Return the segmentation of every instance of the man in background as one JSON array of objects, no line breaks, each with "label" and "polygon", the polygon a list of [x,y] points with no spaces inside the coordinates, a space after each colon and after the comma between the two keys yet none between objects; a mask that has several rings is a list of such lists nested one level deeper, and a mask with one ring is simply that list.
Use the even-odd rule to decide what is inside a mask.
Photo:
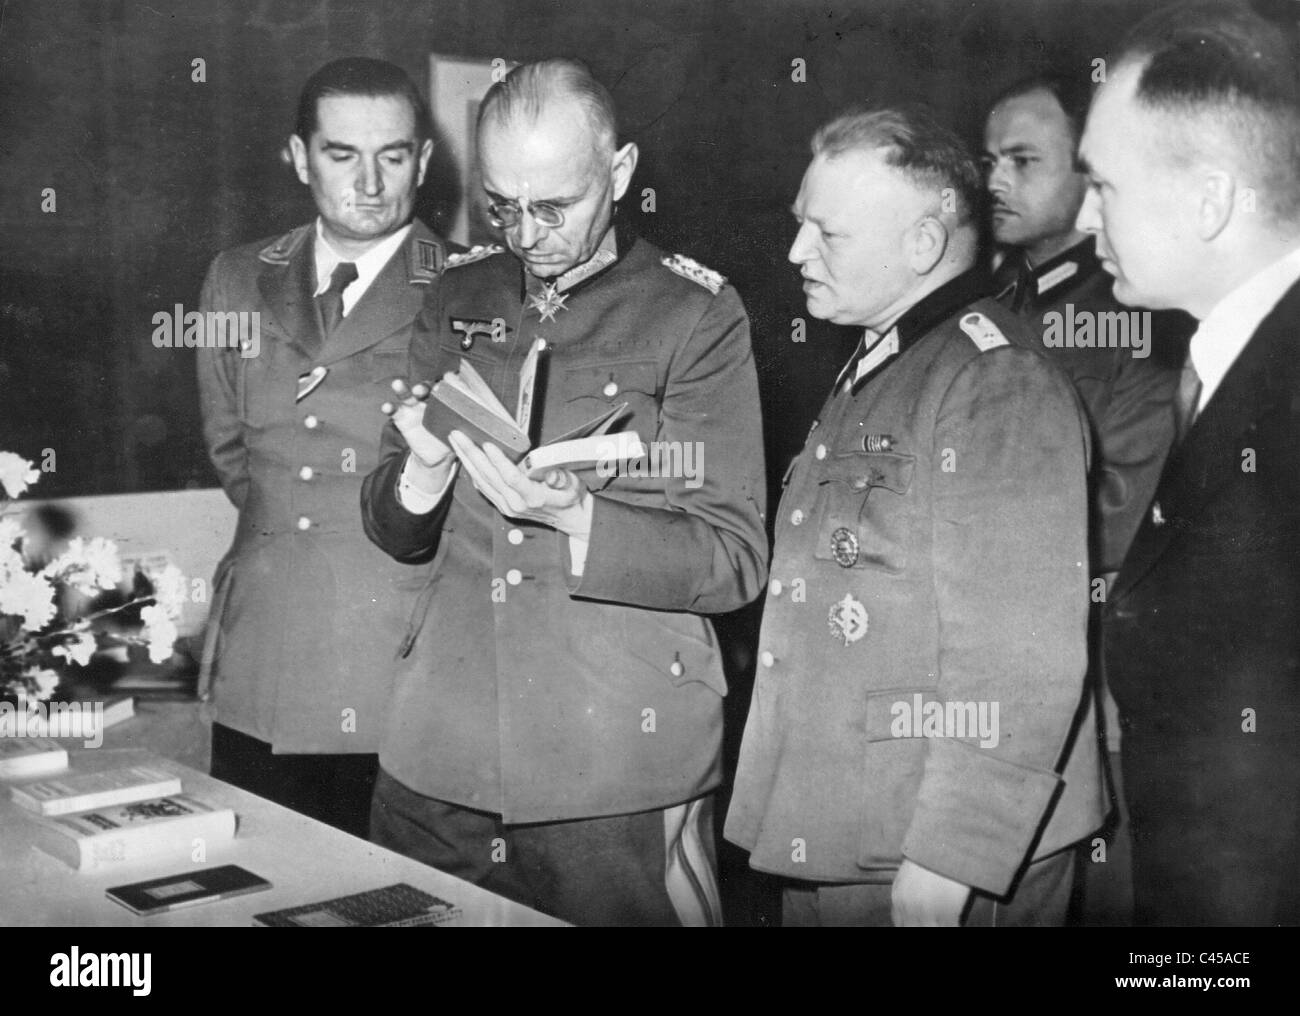
[{"label": "man in background", "polygon": [[1124,784],[1133,833],[1135,910],[1137,923],[1169,925],[1300,924],[1300,917],[1300,547],[1300,228],[1300,57],[1293,25],[1273,24],[1238,4],[1210,3],[1170,7],[1141,22],[1125,39],[1092,103],[1079,152],[1090,183],[1078,224],[1097,237],[1097,251],[1123,303],[1185,310],[1197,320],[1176,396],[1176,441],[1103,613],[1107,676],[1121,713]]},{"label": "man in background", "polygon": [[290,148],[297,177],[310,188],[319,216],[286,234],[221,253],[211,266],[202,295],[203,311],[254,312],[260,319],[260,347],[252,357],[237,349],[201,349],[198,369],[205,439],[220,481],[240,514],[234,543],[218,568],[202,676],[213,706],[212,775],[363,837],[367,835],[378,743],[397,649],[423,570],[395,563],[365,540],[357,510],[362,479],[379,459],[373,406],[393,378],[405,374],[410,339],[444,262],[443,241],[411,216],[432,149],[430,118],[419,92],[401,68],[378,60],[348,57],[320,68],[304,86]]},{"label": "man in background", "polygon": [[863,343],[835,385],[790,473],[776,525],[776,544],[759,646],[759,666],[726,827],[727,838],[750,851],[752,866],[790,879],[782,899],[785,924],[1060,924],[1071,893],[1077,843],[1101,825],[1103,797],[1094,713],[1085,694],[1087,595],[1085,424],[1068,380],[1037,354],[1015,315],[983,295],[978,253],[979,169],[956,137],[921,111],[877,110],[843,116],[820,128],[793,212],[800,227],[789,256],[801,271],[810,314],[864,330]]},{"label": "man in background", "polygon": [[721,920],[714,861],[712,799],[721,778],[723,667],[707,615],[736,609],[756,597],[766,578],[765,475],[756,377],[745,310],[724,277],[680,255],[667,255],[615,222],[615,206],[627,191],[638,158],[635,144],[619,144],[612,98],[584,65],[566,59],[519,66],[487,93],[479,113],[478,150],[489,214],[510,250],[489,246],[450,262],[440,295],[437,332],[412,344],[412,377],[429,382],[469,361],[506,406],[516,406],[521,367],[538,338],[548,343],[545,389],[538,397],[538,438],[545,443],[625,403],[622,429],[636,432],[650,449],[648,460],[622,472],[552,470],[544,482],[531,480],[492,444],[474,445],[456,431],[435,436],[423,426],[428,386],[400,387],[380,466],[367,478],[362,504],[370,538],[400,561],[433,561],[433,582],[395,688],[374,802],[375,841],[568,921],[585,924],[713,924]]}]

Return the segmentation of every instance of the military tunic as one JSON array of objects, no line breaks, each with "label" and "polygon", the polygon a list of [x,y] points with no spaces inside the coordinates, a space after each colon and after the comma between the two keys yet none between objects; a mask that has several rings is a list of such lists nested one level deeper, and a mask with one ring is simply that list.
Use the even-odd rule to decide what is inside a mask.
[{"label": "military tunic", "polygon": [[[978,295],[978,282],[971,273],[951,281],[903,314],[893,334],[899,352],[855,381],[853,367],[832,392],[791,470],[775,524],[776,544],[759,646],[759,665],[726,827],[727,838],[749,850],[754,867],[808,881],[891,882],[903,857],[970,886],[1001,895],[1030,853],[1041,857],[1078,840],[1101,825],[1103,801],[1091,699],[1084,692],[1088,611],[1084,423],[1069,381],[1035,352],[1011,313]],[[953,724],[935,727],[925,718],[952,705]],[[979,736],[977,716],[982,708],[990,736]]]},{"label": "military tunic", "polygon": [[234,540],[217,571],[203,678],[218,722],[271,745],[276,753],[374,753],[377,749],[395,657],[415,596],[427,578],[428,568],[401,564],[374,548],[362,531],[359,508],[361,480],[378,462],[381,404],[391,396],[390,381],[405,375],[410,338],[446,256],[442,242],[420,222],[326,342],[315,305],[314,224],[307,224],[270,243],[265,240],[219,254],[209,272],[202,296],[203,311],[256,311],[261,317],[258,355],[244,358],[238,349],[201,349],[198,370],[205,439],[220,481],[240,513]]},{"label": "military tunic", "polygon": [[581,577],[570,573],[568,538],[547,526],[503,518],[461,472],[440,504],[428,515],[411,514],[397,498],[406,447],[392,426],[386,429],[383,463],[366,481],[363,499],[367,533],[398,561],[433,561],[433,576],[412,622],[380,752],[381,767],[405,786],[427,797],[502,815],[507,823],[531,823],[644,811],[686,802],[715,788],[721,777],[722,698],[726,690],[718,644],[705,615],[737,609],[760,593],[766,576],[765,496],[761,422],[747,317],[735,291],[715,274],[620,231],[614,260],[586,268],[571,288],[528,292],[520,262],[494,247],[451,259],[442,283],[436,330],[419,335],[412,347],[412,377],[434,381],[467,359],[509,408],[515,406],[520,366],[537,337],[550,343],[538,438],[544,443],[622,402],[629,404],[625,427],[662,454],[618,477],[580,474],[595,493],[589,548]]}]

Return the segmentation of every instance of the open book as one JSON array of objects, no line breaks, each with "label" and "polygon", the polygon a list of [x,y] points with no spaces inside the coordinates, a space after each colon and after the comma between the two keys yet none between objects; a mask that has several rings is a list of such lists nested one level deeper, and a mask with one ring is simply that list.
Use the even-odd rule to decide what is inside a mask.
[{"label": "open book", "polygon": [[472,365],[463,358],[457,371],[447,373],[432,385],[424,419],[425,428],[446,443],[451,430],[460,430],[476,444],[491,442],[535,480],[544,477],[549,469],[562,468],[577,470],[596,468],[615,470],[621,463],[642,458],[647,452],[635,432],[609,433],[611,427],[626,413],[627,403],[618,404],[589,422],[533,449],[531,436],[535,406],[541,401],[539,377],[544,376],[545,340],[536,340],[521,368],[519,390],[515,413],[511,414]]}]

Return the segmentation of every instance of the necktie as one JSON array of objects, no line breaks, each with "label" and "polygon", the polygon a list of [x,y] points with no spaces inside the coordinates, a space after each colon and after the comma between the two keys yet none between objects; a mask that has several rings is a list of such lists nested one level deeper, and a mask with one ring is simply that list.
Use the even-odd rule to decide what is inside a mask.
[{"label": "necktie", "polygon": [[1181,442],[1193,424],[1202,388],[1202,383],[1189,352],[1183,367],[1175,404],[1175,412],[1177,441]]},{"label": "necktie", "polygon": [[359,276],[355,263],[349,262],[340,262],[333,270],[328,288],[318,298],[320,305],[325,338],[329,336],[336,329],[343,318],[343,290]]}]

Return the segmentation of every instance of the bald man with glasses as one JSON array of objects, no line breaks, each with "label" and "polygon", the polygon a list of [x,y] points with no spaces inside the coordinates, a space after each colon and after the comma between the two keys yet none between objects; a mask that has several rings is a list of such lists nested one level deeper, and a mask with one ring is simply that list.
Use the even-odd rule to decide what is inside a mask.
[{"label": "bald man with glasses", "polygon": [[[614,217],[637,163],[635,144],[618,145],[612,99],[580,63],[552,60],[517,68],[487,94],[479,116],[479,153],[489,214],[505,242],[449,258],[433,329],[412,344],[411,387],[398,384],[380,466],[365,481],[362,509],[369,537],[400,562],[433,561],[433,580],[412,621],[383,743],[372,815],[372,838],[386,846],[571,922],[585,924],[703,925],[721,921],[714,860],[712,796],[721,779],[723,668],[708,615],[734,610],[756,597],[766,584],[765,476],[757,385],[747,317],[735,290],[716,272],[637,238]],[[516,405],[521,365],[539,338],[549,345],[546,381],[537,398],[538,440],[546,442],[626,403],[620,428],[636,432],[650,449],[649,458],[613,477],[606,470],[556,471],[532,481],[494,446],[425,428],[428,384],[468,361],[508,407]]]}]

